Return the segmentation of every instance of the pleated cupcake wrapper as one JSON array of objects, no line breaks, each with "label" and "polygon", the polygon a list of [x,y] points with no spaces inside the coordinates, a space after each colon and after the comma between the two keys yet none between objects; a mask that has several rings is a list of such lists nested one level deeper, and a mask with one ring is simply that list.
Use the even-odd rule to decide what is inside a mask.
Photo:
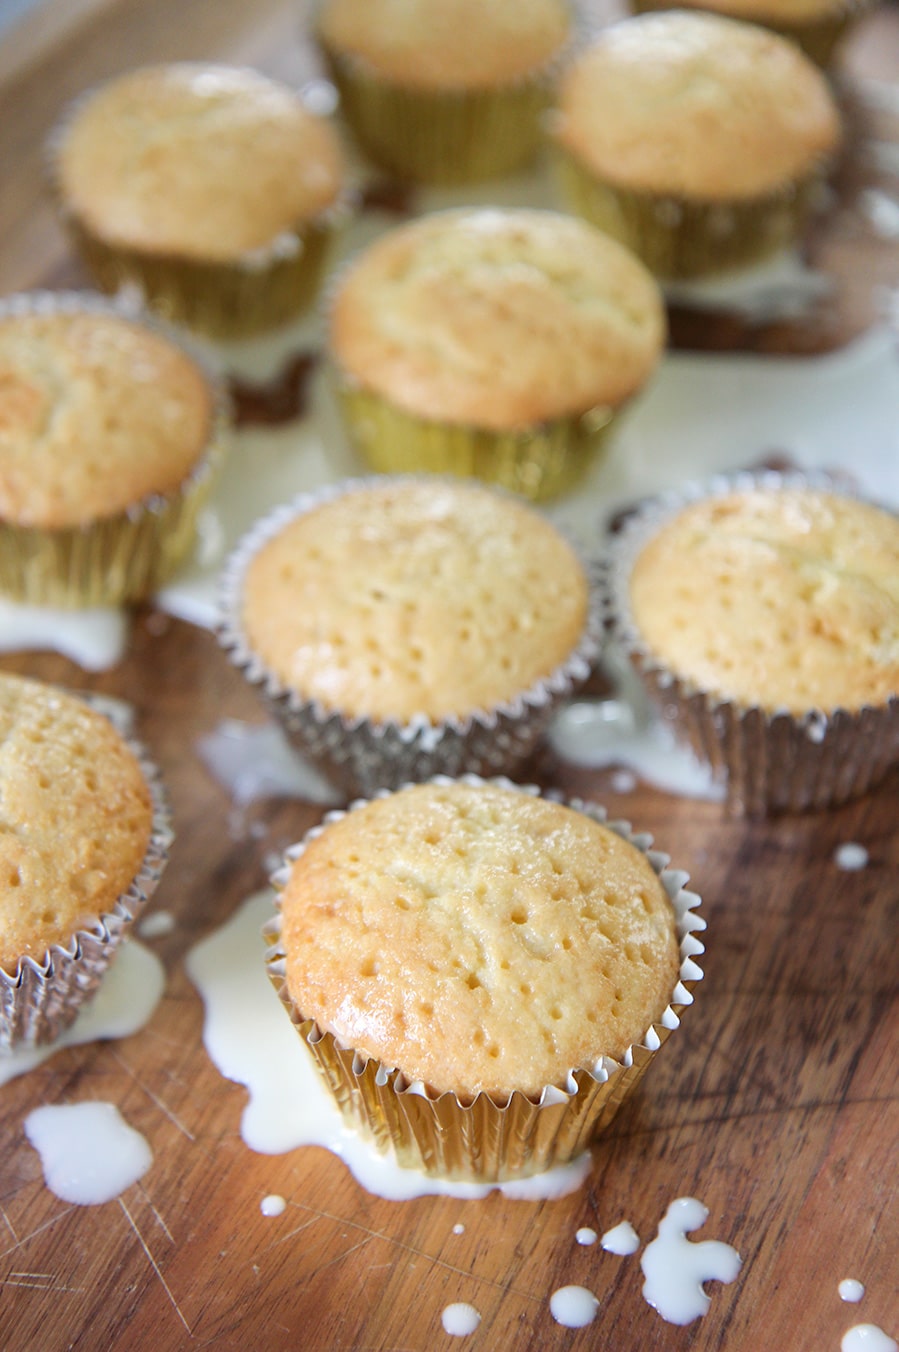
[{"label": "pleated cupcake wrapper", "polygon": [[245,679],[257,689],[298,750],[350,793],[368,793],[441,774],[482,773],[513,773],[528,757],[557,709],[588,679],[599,650],[602,628],[599,593],[586,563],[583,568],[590,584],[589,613],[583,636],[568,656],[554,671],[514,698],[465,717],[450,717],[433,723],[423,715],[406,722],[342,715],[287,688],[252,649],[241,621],[244,577],[257,551],[297,517],[349,492],[386,485],[384,477],[344,481],[300,496],[259,521],[240,542],[226,564],[222,579],[219,641]]},{"label": "pleated cupcake wrapper", "polygon": [[[0,967],[0,1054],[22,1048],[48,1044],[58,1038],[74,1021],[83,1006],[93,997],[121,942],[156,887],[165,866],[173,836],[171,820],[159,772],[140,743],[129,737],[123,738],[136,757],[150,791],[152,803],[152,825],[147,849],[138,874],[109,911],[100,915],[95,922],[77,930],[66,944],[51,945],[40,960],[24,956],[12,972]],[[106,714],[104,703],[83,695],[84,703]]]},{"label": "pleated cupcake wrapper", "polygon": [[756,817],[775,813],[814,810],[839,805],[872,789],[899,760],[899,698],[893,696],[884,705],[825,712],[814,709],[799,715],[718,697],[672,671],[646,646],[632,613],[629,596],[630,577],[638,555],[666,522],[695,501],[736,491],[809,488],[848,496],[845,486],[823,473],[783,473],[764,471],[718,476],[705,483],[692,484],[648,502],[631,518],[610,544],[604,566],[607,609],[616,639],[622,644],[652,701],[680,741],[690,747],[725,785],[727,806],[733,813]]},{"label": "pleated cupcake wrapper", "polygon": [[702,202],[675,195],[633,191],[599,178],[558,143],[555,148],[558,173],[564,195],[578,214],[631,249],[657,277],[666,280],[700,277],[757,262],[791,244],[801,233],[831,163],[823,159],[808,175],[764,196],[717,202]]},{"label": "pleated cupcake wrapper", "polygon": [[217,340],[244,337],[282,325],[310,307],[317,297],[333,236],[351,214],[347,195],[309,219],[283,231],[272,242],[227,261],[211,261],[113,244],[96,234],[67,203],[59,182],[58,159],[69,126],[97,90],[92,88],[73,101],[48,139],[45,157],[48,178],[57,211],[75,250],[100,289],[112,295],[126,288],[138,290],[145,304],[168,321],[183,324]]},{"label": "pleated cupcake wrapper", "polygon": [[318,33],[317,38],[327,69],[339,92],[341,111],[362,149],[379,167],[397,176],[431,184],[456,185],[485,180],[514,172],[534,157],[542,141],[541,119],[550,103],[555,82],[571,46],[570,42],[536,71],[496,87],[455,90],[436,90],[391,84],[361,59],[332,51]]},{"label": "pleated cupcake wrapper", "polygon": [[213,397],[208,444],[179,487],[168,495],[154,494],[119,513],[75,526],[55,529],[25,526],[0,520],[0,593],[18,602],[67,608],[117,605],[146,598],[170,577],[194,546],[197,516],[208,498],[227,449],[229,433],[229,407],[224,385],[186,338],[154,318],[127,306],[86,293],[36,292],[12,296],[0,302],[0,320],[13,316],[72,314],[110,315],[152,330],[186,353],[203,373]]},{"label": "pleated cupcake wrapper", "polygon": [[[767,28],[796,43],[810,59],[823,68],[830,65],[836,46],[852,23],[869,7],[868,0],[844,0],[826,12],[790,23],[783,19],[776,19],[760,14],[743,16],[746,20]],[[665,3],[659,0],[630,0],[630,8],[635,13],[651,12],[677,7],[675,3]],[[701,6],[713,12],[722,13],[714,3]]]},{"label": "pleated cupcake wrapper", "polygon": [[[269,977],[343,1115],[384,1153],[393,1153],[401,1165],[446,1178],[488,1183],[523,1177],[568,1163],[584,1151],[634,1090],[650,1062],[679,1023],[682,1010],[693,1002],[692,990],[703,974],[696,960],[705,950],[696,935],[707,927],[693,909],[701,905],[698,895],[686,890],[687,873],[668,868],[668,856],[651,849],[651,836],[632,833],[628,822],[608,822],[603,808],[574,798],[567,805],[607,825],[643,853],[662,882],[675,910],[681,958],[679,978],[666,1009],[619,1061],[603,1056],[592,1066],[572,1068],[561,1082],[545,1086],[539,1095],[530,1096],[517,1091],[501,1098],[481,1092],[471,1103],[451,1092],[438,1094],[365,1053],[346,1046],[296,1008],[288,992],[279,916],[266,929]],[[292,864],[328,825],[346,814],[333,811],[297,845],[286,851],[287,865],[270,880],[277,890],[285,885]],[[538,797],[539,789],[496,778],[488,782]],[[466,775],[461,782],[479,784],[478,776]],[[366,805],[363,799],[350,805],[350,813]],[[453,782],[440,776],[435,783]]]}]

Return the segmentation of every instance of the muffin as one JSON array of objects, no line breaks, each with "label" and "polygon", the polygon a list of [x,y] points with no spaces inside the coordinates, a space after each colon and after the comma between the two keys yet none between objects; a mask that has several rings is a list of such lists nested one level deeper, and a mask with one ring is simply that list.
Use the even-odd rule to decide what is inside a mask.
[{"label": "muffin", "polygon": [[269,974],[345,1116],[402,1164],[447,1177],[489,1182],[519,1177],[573,1160],[612,1117],[692,998],[686,987],[702,976],[692,957],[703,949],[692,933],[705,925],[687,909],[699,899],[682,889],[686,874],[662,871],[668,857],[653,854],[621,823],[605,826],[601,808],[549,801],[505,782],[471,779],[414,785],[332,816],[288,855],[288,864],[274,877],[280,917],[270,931]]},{"label": "muffin", "polygon": [[564,186],[576,211],[632,248],[662,278],[701,276],[756,261],[797,239],[841,136],[839,112],[823,75],[792,43],[766,30],[716,15],[677,11],[640,16],[612,25],[573,63],[561,83],[553,135]]},{"label": "muffin", "polygon": [[631,7],[636,13],[673,7],[706,10],[769,28],[794,42],[817,64],[825,67],[830,64],[836,47],[855,19],[865,9],[865,0],[680,0],[676,6],[661,0],[631,0]]},{"label": "muffin", "polygon": [[51,170],[56,198],[74,245],[102,290],[113,292],[127,284],[137,285],[150,305],[167,316],[219,337],[243,335],[278,325],[304,309],[315,296],[335,220],[344,169],[336,133],[324,120],[307,111],[296,92],[253,71],[212,64],[175,63],[138,69],[116,78],[81,99],[65,116],[51,143]]},{"label": "muffin", "polygon": [[3,804],[3,830],[0,834],[0,1048],[48,1043],[64,1030],[94,993],[127,928],[154,889],[165,862],[171,835],[156,773],[137,744],[124,739],[107,719],[83,700],[36,681],[0,674],[0,798]]},{"label": "muffin", "polygon": [[391,230],[361,254],[339,277],[330,308],[328,343],[348,432],[356,448],[377,470],[448,472],[481,477],[532,498],[545,498],[573,484],[604,440],[611,418],[647,381],[659,360],[665,337],[664,309],[657,285],[639,262],[613,241],[584,223],[554,212],[487,208],[436,213]]},{"label": "muffin", "polygon": [[324,0],[317,17],[316,36],[341,96],[342,111],[362,148],[378,165],[396,175],[433,183],[463,183],[511,172],[534,155],[540,140],[540,118],[548,103],[556,67],[570,35],[571,22],[567,0],[395,0]]},{"label": "muffin", "polygon": [[221,642],[240,671],[260,689],[298,747],[351,791],[370,791],[443,772],[514,770],[529,755],[556,708],[588,677],[598,638],[598,600],[575,553],[552,525],[525,505],[478,485],[437,479],[398,478],[348,482],[299,498],[262,521],[242,540],[224,572]]},{"label": "muffin", "polygon": [[722,479],[690,495],[675,495],[650,505],[631,520],[611,549],[609,581],[618,632],[651,695],[680,736],[725,780],[731,806],[751,814],[822,807],[841,803],[873,786],[899,758],[899,520],[888,511],[837,491],[826,478],[765,474]]},{"label": "muffin", "polygon": [[0,386],[4,393],[0,427],[0,592],[17,601],[66,607],[112,606],[146,597],[170,576],[194,545],[196,520],[224,451],[227,418],[223,392],[210,374],[171,331],[124,313],[110,303],[75,293],[30,293],[0,303]]}]

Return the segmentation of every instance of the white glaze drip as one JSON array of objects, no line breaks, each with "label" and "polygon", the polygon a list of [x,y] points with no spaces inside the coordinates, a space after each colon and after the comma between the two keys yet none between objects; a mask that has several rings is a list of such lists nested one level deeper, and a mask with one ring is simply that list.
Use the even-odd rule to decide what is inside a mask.
[{"label": "white glaze drip", "polygon": [[149,1020],[162,994],[165,983],[165,970],[157,957],[136,940],[124,940],[94,999],[79,1014],[74,1024],[53,1043],[39,1048],[20,1049],[0,1055],[0,1085],[33,1069],[62,1048],[107,1039],[127,1037],[142,1028]]},{"label": "white glaze drip", "polygon": [[459,1302],[445,1307],[442,1313],[442,1324],[445,1332],[451,1336],[469,1336],[475,1332],[480,1323],[480,1314],[473,1306]]},{"label": "white glaze drip", "polygon": [[314,803],[331,806],[343,801],[334,787],[294,750],[279,727],[271,722],[256,726],[227,718],[197,744],[200,758],[210,772],[229,792],[236,805],[243,807],[254,801],[271,797],[295,797]]},{"label": "white glaze drip", "polygon": [[47,1187],[62,1200],[79,1205],[97,1205],[114,1199],[145,1174],[152,1162],[153,1156],[146,1139],[126,1122],[113,1104],[102,1102],[85,1102],[71,1105],[45,1106],[32,1111],[25,1120],[25,1131],[29,1141],[39,1154]]},{"label": "white glaze drip", "polygon": [[641,1258],[641,1266],[644,1276],[643,1294],[648,1303],[668,1322],[683,1326],[704,1315],[710,1304],[710,1298],[703,1289],[703,1283],[714,1279],[728,1284],[736,1279],[741,1265],[740,1256],[732,1247],[719,1241],[690,1242],[685,1236],[704,1224],[708,1215],[707,1208],[694,1198],[680,1198],[671,1203],[658,1228],[657,1237],[647,1245]]},{"label": "white glaze drip", "polygon": [[176,928],[176,922],[174,916],[166,910],[159,910],[153,912],[142,919],[137,926],[138,932],[143,939],[151,939],[163,937],[171,933]]},{"label": "white glaze drip", "polygon": [[865,868],[869,861],[869,855],[867,849],[861,844],[854,842],[846,842],[837,847],[834,853],[834,861],[837,867],[844,871],[859,871]]},{"label": "white glaze drip", "polygon": [[575,1238],[577,1243],[582,1246],[590,1246],[596,1243],[598,1237],[596,1231],[589,1227],[582,1227],[577,1230]]},{"label": "white glaze drip", "polygon": [[844,1334],[840,1344],[842,1352],[899,1352],[899,1344],[876,1325],[870,1324],[859,1324],[851,1328]]},{"label": "white glaze drip", "polygon": [[126,649],[129,623],[127,613],[117,609],[62,609],[18,604],[0,598],[0,652],[30,651],[53,651],[71,660],[87,671],[105,671],[115,666],[121,659]]},{"label": "white glaze drip", "polygon": [[603,1234],[601,1243],[601,1247],[607,1252],[620,1256],[627,1256],[636,1252],[640,1245],[640,1238],[630,1222],[625,1220]]},{"label": "white glaze drip", "polygon": [[247,1146],[261,1153],[279,1154],[304,1145],[320,1145],[339,1155],[361,1185],[374,1194],[397,1201],[435,1193],[465,1199],[485,1197],[494,1187],[508,1198],[530,1200],[563,1196],[579,1187],[591,1169],[589,1152],[569,1165],[512,1183],[484,1185],[431,1178],[414,1170],[402,1168],[345,1126],[337,1106],[322,1085],[309,1055],[276,996],[265,972],[261,928],[273,913],[272,894],[263,891],[247,900],[226,924],[195,946],[186,958],[186,969],[205,1002],[204,1044],[211,1059],[224,1077],[246,1086],[250,1094],[241,1119],[241,1134]]},{"label": "white glaze drip", "polygon": [[267,1217],[276,1217],[282,1214],[285,1210],[287,1205],[286,1201],[282,1196],[275,1194],[270,1194],[263,1198],[260,1204],[260,1209],[262,1214]]},{"label": "white glaze drip", "polygon": [[844,1279],[839,1282],[838,1291],[842,1301],[852,1303],[858,1303],[862,1298],[865,1291],[865,1287],[860,1281],[853,1279]]},{"label": "white glaze drip", "polygon": [[599,1302],[595,1295],[586,1288],[575,1285],[569,1285],[558,1289],[551,1294],[550,1301],[550,1311],[556,1323],[569,1328],[580,1328],[592,1323],[599,1307]]},{"label": "white glaze drip", "polygon": [[758,323],[767,323],[775,320],[802,317],[834,292],[834,284],[831,278],[806,266],[797,250],[786,250],[772,258],[747,268],[707,279],[667,282],[662,286],[667,299],[676,304],[685,304],[697,309],[735,312]]},{"label": "white glaze drip", "polygon": [[462,1235],[465,1231],[465,1227],[462,1223],[458,1223],[453,1226],[453,1235]]}]

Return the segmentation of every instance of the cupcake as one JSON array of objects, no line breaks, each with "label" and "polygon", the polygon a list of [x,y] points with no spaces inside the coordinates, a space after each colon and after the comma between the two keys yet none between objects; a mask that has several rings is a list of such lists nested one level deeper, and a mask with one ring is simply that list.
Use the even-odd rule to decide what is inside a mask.
[{"label": "cupcake", "polygon": [[865,0],[680,0],[676,6],[661,0],[630,0],[632,9],[637,12],[673,8],[697,8],[769,28],[797,44],[817,64],[824,67],[830,65],[836,47],[856,18],[865,9]]},{"label": "cupcake", "polygon": [[328,343],[348,432],[357,450],[378,470],[447,472],[481,477],[532,498],[544,498],[571,486],[601,445],[614,414],[645,384],[659,360],[665,337],[664,309],[657,286],[641,264],[616,243],[584,223],[554,212],[487,208],[436,213],[390,231],[359,256],[340,276],[331,300]]},{"label": "cupcake", "polygon": [[463,183],[511,172],[534,155],[540,139],[540,118],[549,101],[553,76],[572,24],[566,0],[402,0],[323,0],[317,19],[316,36],[340,93],[343,113],[362,148],[378,165],[396,175],[433,183]]},{"label": "cupcake", "polygon": [[221,641],[236,666],[260,689],[300,750],[353,792],[466,770],[510,773],[528,757],[556,708],[588,677],[598,638],[597,603],[579,559],[557,530],[529,507],[478,485],[431,479],[400,478],[349,482],[299,498],[259,523],[238,546],[225,571]]},{"label": "cupcake", "polygon": [[170,330],[123,313],[110,303],[80,294],[30,293],[0,302],[0,386],[4,393],[0,438],[0,592],[19,602],[67,607],[112,606],[146,597],[165,581],[193,547],[197,514],[208,494],[224,449],[226,430],[224,394],[209,373]]},{"label": "cupcake", "polygon": [[629,521],[609,550],[610,599],[618,634],[653,699],[676,731],[725,780],[730,806],[750,814],[828,807],[867,791],[899,760],[899,520],[892,513],[837,490],[825,477],[741,475],[651,503]]},{"label": "cupcake", "polygon": [[604,824],[602,808],[547,801],[533,789],[473,779],[437,780],[357,805],[347,814],[335,814],[288,854],[288,865],[274,877],[280,916],[270,931],[269,973],[298,1031],[346,1117],[403,1165],[446,1177],[489,1183],[523,1176],[572,1161],[610,1120],[692,999],[688,988],[702,975],[693,958],[704,949],[693,933],[705,926],[689,909],[699,898],[683,890],[686,874],[666,871],[667,857],[646,850],[647,837],[632,837],[625,823]]},{"label": "cupcake", "polygon": [[164,865],[171,834],[156,773],[137,744],[124,739],[103,715],[85,701],[39,682],[0,673],[0,799],[3,805],[3,830],[0,834],[0,1049],[49,1043],[73,1021],[81,1006],[91,998],[132,920],[154,889]]},{"label": "cupcake", "polygon": [[82,98],[67,114],[51,142],[51,170],[56,199],[75,246],[101,289],[112,292],[129,283],[137,286],[150,305],[167,316],[219,337],[244,335],[281,324],[305,308],[315,296],[341,190],[342,160],[336,134],[324,120],[311,114],[294,91],[253,71],[216,65],[181,63],[132,70]]},{"label": "cupcake", "polygon": [[561,84],[553,131],[564,186],[575,210],[634,250],[662,278],[701,276],[754,262],[793,242],[802,231],[811,202],[841,141],[839,113],[824,77],[792,43],[766,30],[715,15],[679,11],[641,16],[613,24],[572,64]]}]

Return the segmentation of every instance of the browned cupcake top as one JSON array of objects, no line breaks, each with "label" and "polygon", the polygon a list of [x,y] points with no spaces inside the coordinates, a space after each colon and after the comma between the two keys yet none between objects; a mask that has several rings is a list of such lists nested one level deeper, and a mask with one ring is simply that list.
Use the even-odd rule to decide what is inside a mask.
[{"label": "browned cupcake top", "polygon": [[760,196],[802,180],[835,150],[840,140],[840,116],[824,76],[794,44],[769,31],[716,15],[676,11],[635,17],[610,26],[573,64],[561,83],[555,136],[585,168],[619,187],[657,194],[671,194],[715,202]]},{"label": "browned cupcake top", "polygon": [[582,221],[553,212],[488,208],[436,213],[390,231],[362,254],[343,277],[332,308],[329,343],[338,366],[348,377],[412,414],[428,419],[498,429],[512,429],[619,404],[644,384],[659,359],[666,328],[659,288],[641,263],[620,245]]},{"label": "browned cupcake top", "polygon": [[0,965],[11,973],[24,955],[40,960],[51,943],[65,944],[77,929],[110,911],[138,874],[150,840],[152,825],[151,794],[135,756],[107,719],[76,698],[38,682],[0,674]]},{"label": "browned cupcake top", "polygon": [[126,74],[97,89],[76,111],[61,135],[56,162],[57,184],[64,204],[89,231],[112,246],[206,261],[232,261],[272,243],[332,205],[341,186],[342,162],[336,134],[327,123],[309,113],[295,92],[252,71],[224,66],[184,63],[143,68]]},{"label": "browned cupcake top", "polygon": [[0,520],[19,526],[55,529],[80,525],[122,512],[153,494],[167,495],[177,489],[203,454],[211,435],[213,396],[207,376],[183,350],[153,330],[119,316],[86,310],[82,312],[22,313],[0,318]]},{"label": "browned cupcake top", "polygon": [[603,1054],[618,1059],[660,1017],[672,996],[680,967],[674,908],[644,854],[610,830],[575,810],[504,787],[456,784],[417,786],[372,802],[329,825],[293,865],[280,899],[288,991],[298,1010],[344,1042],[438,1091],[539,1094],[545,1085],[562,1084],[571,1068],[593,1066]]},{"label": "browned cupcake top", "polygon": [[287,687],[344,715],[405,722],[421,714],[433,720],[490,709],[521,694],[562,664],[581,639],[587,623],[588,588],[582,567],[568,544],[546,520],[524,505],[474,484],[434,480],[392,480],[351,491],[294,519],[258,551],[247,569],[241,602],[242,622],[250,647]]},{"label": "browned cupcake top", "polygon": [[679,0],[679,7],[706,9],[743,21],[786,28],[805,24],[833,16],[837,17],[853,8],[850,0],[802,0],[700,0]]},{"label": "browned cupcake top", "polygon": [[899,692],[899,520],[890,513],[851,498],[808,489],[739,492],[694,503],[664,525],[638,556],[629,587],[634,624],[654,654],[674,671],[710,693],[767,709],[785,708],[797,715],[810,710],[858,709],[867,704],[878,705]]},{"label": "browned cupcake top", "polygon": [[503,87],[539,70],[559,51],[569,36],[570,15],[564,0],[420,0],[324,0],[317,22],[320,39],[333,53],[359,59],[385,80],[407,88],[446,90]]}]

